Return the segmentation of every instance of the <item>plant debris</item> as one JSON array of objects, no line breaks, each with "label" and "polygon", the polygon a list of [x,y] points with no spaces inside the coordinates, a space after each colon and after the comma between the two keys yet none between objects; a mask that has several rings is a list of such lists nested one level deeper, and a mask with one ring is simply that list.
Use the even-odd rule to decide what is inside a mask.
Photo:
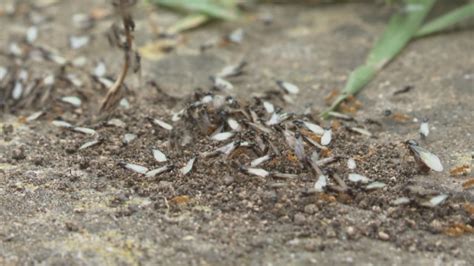
[{"label": "plant debris", "polygon": [[[248,97],[237,96],[240,88],[247,88],[245,81],[246,62],[235,61],[222,69],[216,68],[202,76],[205,85],[183,99],[171,97],[163,91],[139,91],[131,79],[122,88],[126,95],[117,96],[118,108],[103,119],[96,120],[94,94],[103,93],[117,81],[112,75],[117,67],[115,61],[107,61],[107,54],[94,57],[75,56],[95,46],[96,35],[86,30],[97,25],[100,18],[111,15],[110,9],[98,10],[92,8],[90,13],[73,16],[73,25],[78,31],[71,35],[78,50],[57,51],[41,45],[46,33],[46,24],[25,27],[24,34],[5,45],[9,65],[0,68],[1,102],[7,111],[6,117],[18,115],[12,122],[5,120],[1,128],[6,151],[0,155],[0,172],[8,176],[1,191],[23,200],[5,202],[9,207],[18,204],[20,212],[30,213],[22,206],[37,202],[41,204],[52,195],[64,199],[66,218],[79,213],[78,226],[65,226],[70,230],[85,232],[92,228],[86,221],[99,221],[101,228],[118,227],[133,231],[123,223],[133,222],[138,229],[151,234],[154,227],[164,232],[164,240],[175,233],[177,241],[169,244],[188,251],[182,242],[192,242],[196,230],[208,235],[212,241],[217,234],[251,249],[267,243],[257,240],[248,230],[265,237],[276,231],[275,243],[301,246],[311,251],[332,248],[335,243],[350,240],[350,246],[360,238],[382,240],[404,250],[452,251],[454,247],[443,242],[439,245],[429,238],[418,239],[418,235],[445,234],[451,236],[462,236],[470,233],[472,228],[472,190],[474,182],[464,161],[449,166],[451,179],[435,172],[421,172],[420,162],[434,170],[442,170],[432,155],[428,161],[421,155],[441,150],[436,139],[422,139],[419,144],[404,145],[405,140],[388,130],[392,124],[418,138],[421,131],[413,118],[418,116],[415,110],[391,113],[385,117],[363,117],[329,111],[332,121],[320,121],[316,106],[307,107],[301,112],[290,112],[286,103],[302,104],[299,98],[306,97],[306,89],[284,81],[268,86],[258,83],[259,90]],[[340,107],[352,112],[361,106],[353,99]],[[252,38],[239,45],[231,45],[230,49],[244,49],[257,35],[249,34]],[[127,252],[135,250],[136,245],[127,238],[124,246]],[[138,56],[128,49],[132,71]],[[55,216],[50,224],[64,226],[61,215]],[[8,240],[11,232],[5,230],[5,245],[21,243]],[[31,65],[38,60],[45,71],[38,71]],[[302,79],[294,78],[295,84],[308,84]],[[123,28],[119,26],[120,40],[123,45]],[[450,158],[451,154],[440,153],[440,158]],[[440,120],[438,127],[444,123],[440,116],[430,114]],[[89,237],[82,234],[74,234],[67,237]],[[64,38],[64,47],[68,49],[68,38]],[[186,37],[186,46],[193,43]],[[252,64],[256,57],[247,57]],[[209,76],[213,77],[212,83],[206,80]],[[16,220],[10,230],[16,229]],[[396,99],[402,101],[406,95]],[[406,156],[410,150],[413,156]]]},{"label": "plant debris", "polygon": [[[132,34],[135,28],[135,23],[131,14],[131,9],[137,2],[137,0],[114,0],[113,5],[117,14],[120,16],[123,26],[123,38],[122,35],[122,30],[116,24],[112,25],[111,29],[108,35],[109,43],[113,46],[122,50],[124,54],[124,64],[121,72],[114,84],[110,86],[106,96],[101,105],[100,112],[109,112],[117,107],[122,97],[124,82],[130,68],[136,73],[140,68],[140,58],[139,53],[133,50],[133,40],[134,38]],[[125,42],[121,42],[124,37]]]}]

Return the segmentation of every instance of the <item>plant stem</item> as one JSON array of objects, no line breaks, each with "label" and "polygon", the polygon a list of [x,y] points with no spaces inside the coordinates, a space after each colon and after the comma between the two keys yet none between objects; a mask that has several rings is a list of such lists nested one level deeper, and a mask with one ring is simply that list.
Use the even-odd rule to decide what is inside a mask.
[{"label": "plant stem", "polygon": [[474,3],[470,3],[463,6],[454,10],[431,21],[427,23],[417,32],[416,37],[422,37],[444,30],[444,29],[470,17],[474,17]]},{"label": "plant stem", "polygon": [[120,8],[120,13],[122,20],[123,25],[126,39],[126,46],[124,49],[124,62],[121,73],[118,78],[112,86],[108,91],[106,96],[101,105],[100,112],[109,111],[115,107],[119,103],[122,92],[122,87],[129,70],[130,66],[130,52],[132,48],[133,42],[133,37],[130,28],[128,18],[128,14],[125,7],[121,4]]},{"label": "plant stem", "polygon": [[339,96],[327,110],[321,114],[321,117],[328,118],[331,111],[335,110],[339,105],[350,96],[356,94],[361,90],[374,78],[378,71],[384,67],[388,63],[404,48],[415,35],[424,19],[431,9],[436,0],[406,0],[405,10],[397,13],[392,16],[386,29],[381,37],[374,46],[369,54],[365,63],[357,68],[351,73],[347,82],[344,88]]}]

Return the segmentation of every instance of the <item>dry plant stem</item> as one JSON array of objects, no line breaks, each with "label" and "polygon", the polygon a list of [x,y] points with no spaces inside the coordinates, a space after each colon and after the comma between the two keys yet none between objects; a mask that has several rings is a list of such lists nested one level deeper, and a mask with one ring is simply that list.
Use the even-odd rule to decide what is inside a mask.
[{"label": "dry plant stem", "polygon": [[122,95],[122,87],[127,74],[130,67],[130,56],[129,51],[131,51],[133,38],[127,19],[127,15],[124,7],[122,6],[120,9],[122,19],[126,38],[127,47],[125,48],[124,63],[122,70],[118,78],[111,88],[109,88],[108,92],[101,106],[100,110],[101,114],[103,112],[109,111],[115,108],[119,102]]}]

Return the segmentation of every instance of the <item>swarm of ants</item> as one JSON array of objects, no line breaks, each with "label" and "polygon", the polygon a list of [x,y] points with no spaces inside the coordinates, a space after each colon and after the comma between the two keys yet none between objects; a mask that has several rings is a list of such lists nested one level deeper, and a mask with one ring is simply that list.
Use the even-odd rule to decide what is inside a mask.
[{"label": "swarm of ants", "polygon": [[[55,104],[57,99],[59,103],[80,107],[82,102],[88,98],[88,92],[80,89],[87,88],[92,88],[98,85],[107,89],[107,94],[100,107],[100,113],[109,113],[118,105],[123,96],[126,86],[124,82],[130,70],[137,74],[141,68],[140,64],[141,58],[134,46],[134,37],[135,23],[132,16],[132,11],[138,0],[112,0],[113,10],[111,14],[115,15],[120,22],[113,23],[106,35],[111,46],[123,52],[123,64],[120,72],[117,77],[107,76],[106,65],[99,61],[92,74],[87,66],[87,58],[80,56],[73,58],[69,58],[60,54],[50,46],[37,41],[41,34],[39,23],[34,21],[22,37],[13,36],[6,51],[0,52],[10,62],[8,67],[0,66],[0,107],[6,112],[14,112],[19,109],[40,107],[42,113],[46,113]],[[92,38],[87,35],[71,35],[69,39],[70,50],[77,50],[87,45]],[[77,14],[73,18],[79,29],[93,25],[95,19],[82,14]],[[65,88],[77,88],[77,96],[68,95],[60,96],[65,92]],[[89,77],[92,82],[88,84],[84,76]],[[36,62],[41,63],[41,67],[36,67]],[[34,9],[34,3],[31,8]]]}]

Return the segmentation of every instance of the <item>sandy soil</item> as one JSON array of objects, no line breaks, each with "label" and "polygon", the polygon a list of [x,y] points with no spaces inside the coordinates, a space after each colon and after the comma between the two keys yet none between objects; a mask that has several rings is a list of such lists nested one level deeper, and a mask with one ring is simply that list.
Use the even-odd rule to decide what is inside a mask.
[{"label": "sandy soil", "polygon": [[[21,42],[36,13],[48,18],[39,24],[39,36],[32,46],[53,50],[70,60],[84,55],[88,60],[84,67],[61,67],[52,62],[0,56],[0,66],[11,67],[16,64],[30,73],[27,85],[49,74],[57,76],[54,86],[40,91],[35,101],[8,99],[12,84],[0,83],[5,110],[0,123],[0,264],[110,265],[221,265],[299,265],[316,264],[467,265],[474,260],[472,229],[474,193],[461,185],[472,178],[474,75],[473,30],[460,30],[419,40],[413,43],[372,82],[347,108],[355,120],[320,121],[317,114],[326,107],[326,97],[343,85],[350,71],[360,63],[373,42],[382,31],[391,10],[367,3],[340,4],[309,7],[298,5],[262,5],[237,22],[214,23],[170,40],[159,39],[155,27],[171,25],[179,17],[173,13],[143,5],[137,9],[137,45],[141,47],[152,42],[173,44],[171,51],[156,53],[157,61],[143,57],[143,79],[132,76],[127,80],[129,106],[123,105],[106,119],[97,120],[95,114],[106,91],[90,75],[98,61],[105,60],[108,76],[114,77],[121,65],[121,54],[109,47],[104,35],[113,20],[100,14],[110,11],[106,1],[65,1],[13,16],[1,15],[0,51],[8,51],[11,42]],[[315,192],[313,187],[318,176],[310,166],[300,162],[284,136],[285,129],[319,141],[318,136],[301,127],[295,120],[311,121],[333,129],[333,139],[325,152],[305,141],[306,156],[318,150],[321,158],[340,156],[336,163],[322,167],[331,176],[325,192]],[[243,75],[227,78],[234,86],[233,91],[212,94],[231,96],[239,103],[216,108],[213,104],[191,107],[213,89],[209,77],[229,65],[237,64],[243,60],[247,62]],[[403,142],[409,139],[419,139],[418,130],[422,118],[430,118],[431,133],[420,144],[440,157],[445,169],[440,173],[421,174]],[[231,140],[250,143],[237,148],[228,156],[202,156],[230,142],[215,142],[208,136],[223,124],[223,131],[230,130],[224,120],[233,116],[243,127]],[[251,127],[252,112],[265,122],[270,119],[257,96],[295,115],[266,133]],[[348,180],[347,161],[349,157],[356,159],[357,168],[353,171],[385,184],[383,188],[371,190]],[[92,9],[100,18],[91,29],[75,29],[70,18],[77,13],[89,13]],[[244,169],[252,160],[270,153],[273,158],[257,167],[273,172],[267,178],[248,174]],[[126,169],[127,162],[154,169],[169,165],[169,170],[153,177]],[[275,80],[283,80],[296,84],[301,90],[286,102]],[[68,37],[72,35],[92,35],[91,44],[79,49],[69,49]],[[64,120],[75,126],[94,129],[97,135],[85,134],[52,125],[53,120]],[[222,38],[240,26],[245,32],[242,44],[223,43]],[[449,196],[444,203],[433,208],[422,206],[431,198],[442,193]],[[65,96],[78,96],[82,102],[77,108],[60,100]],[[159,149],[167,155],[167,162],[156,162],[151,149]],[[75,86],[61,77],[74,72],[83,85]],[[187,175],[179,172],[191,158],[198,158]],[[374,135],[370,137],[352,132],[349,127],[364,128]],[[463,165],[468,173],[454,177],[450,170]],[[173,130],[168,130],[154,123],[153,118],[172,124]],[[172,115],[184,108],[186,115],[173,123]],[[394,205],[393,201],[403,197],[410,198],[408,205]],[[333,174],[340,176],[348,187],[342,191]],[[29,122],[26,117],[42,109],[42,116]],[[123,143],[126,133],[137,137],[129,143]],[[267,25],[260,18],[272,15],[273,22]],[[97,140],[95,145],[80,150],[81,145]],[[110,124],[110,119],[120,119],[124,124]],[[405,93],[394,93],[408,86],[413,88]],[[216,42],[203,52],[202,45]],[[275,172],[290,174],[283,179]],[[205,113],[210,123],[202,122]],[[439,6],[437,12],[449,7]]]}]

